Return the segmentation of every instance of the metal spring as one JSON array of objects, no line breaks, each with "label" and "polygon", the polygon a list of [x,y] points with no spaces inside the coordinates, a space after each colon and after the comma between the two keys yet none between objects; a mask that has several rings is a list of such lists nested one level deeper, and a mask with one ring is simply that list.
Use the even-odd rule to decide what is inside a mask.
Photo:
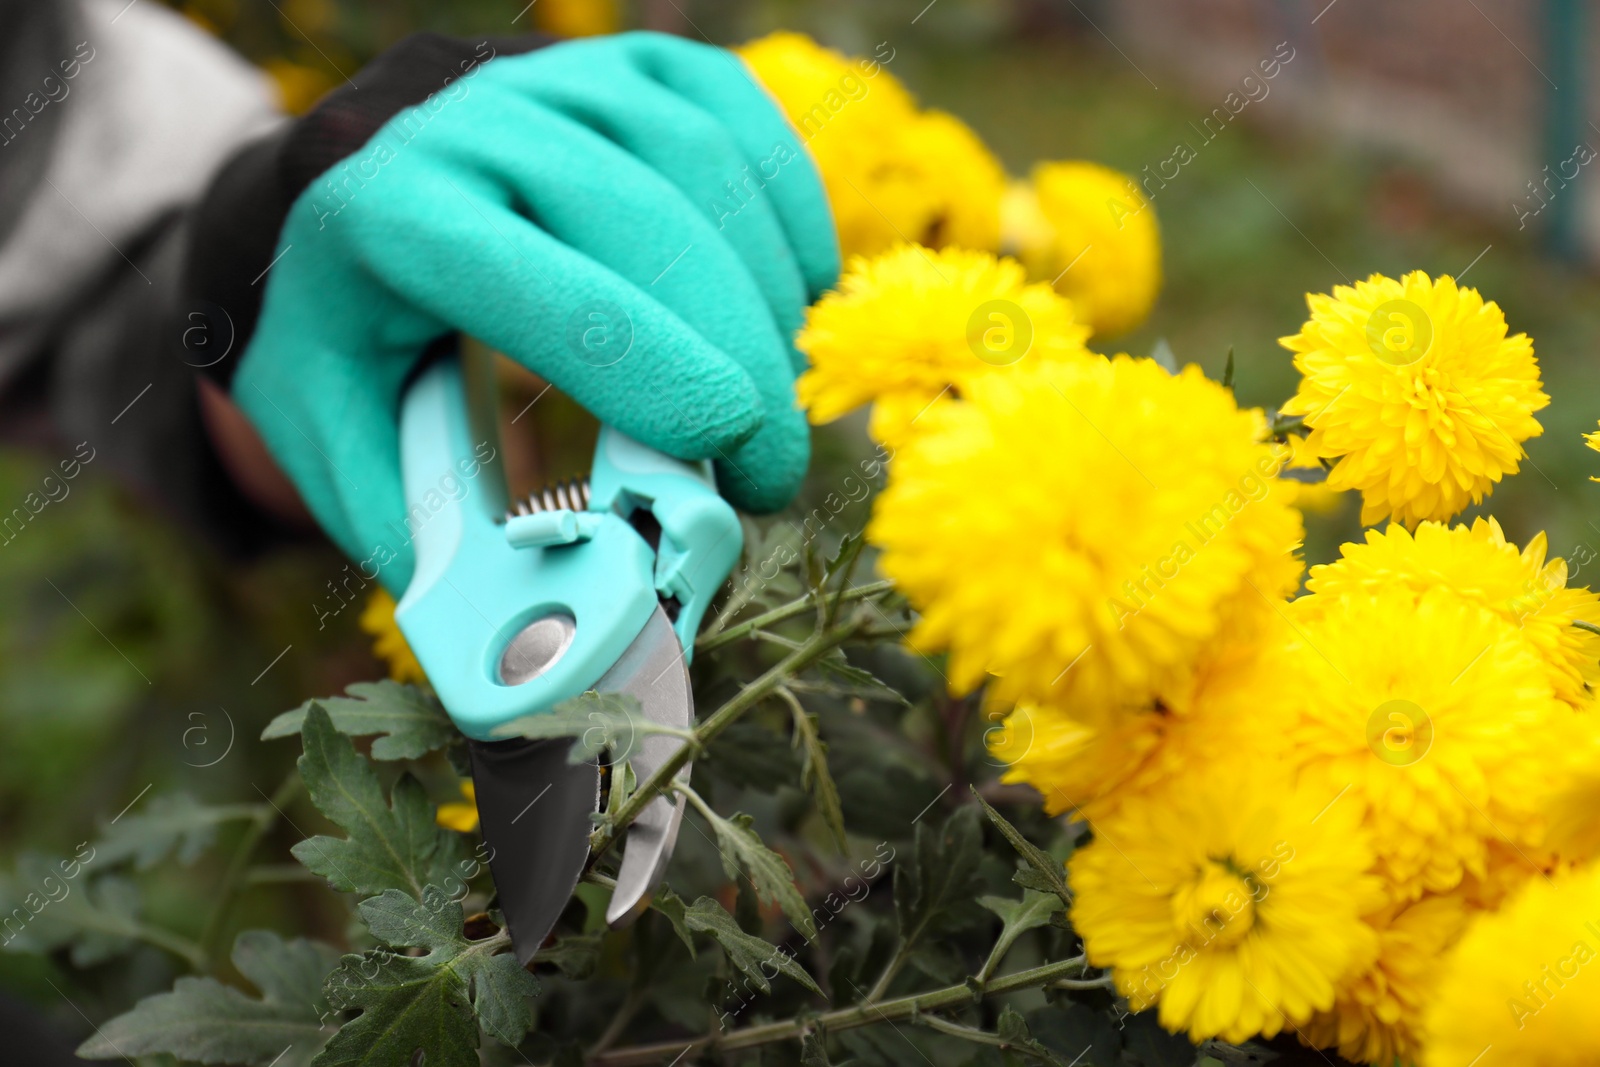
[{"label": "metal spring", "polygon": [[584,511],[588,509],[591,494],[589,477],[567,479],[550,485],[515,502],[507,514],[508,518],[558,510]]}]

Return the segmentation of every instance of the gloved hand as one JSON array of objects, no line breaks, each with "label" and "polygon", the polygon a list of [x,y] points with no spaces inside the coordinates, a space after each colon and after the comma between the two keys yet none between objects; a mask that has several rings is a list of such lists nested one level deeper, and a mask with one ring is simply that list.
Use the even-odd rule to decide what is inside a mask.
[{"label": "gloved hand", "polygon": [[[364,560],[405,526],[397,424],[401,387],[429,342],[458,330],[478,338],[531,368],[623,433],[681,459],[714,459],[723,495],[748,511],[776,511],[797,489],[808,462],[808,429],[793,400],[792,381],[802,362],[790,343],[808,301],[834,281],[839,266],[834,231],[819,176],[784,117],[739,61],[720,49],[657,34],[637,33],[553,45],[535,52],[491,58],[421,104],[396,113],[360,150],[309,184],[287,210],[257,323],[231,390],[328,534],[353,558]],[[408,542],[379,574],[391,591],[403,592],[413,568]]]}]

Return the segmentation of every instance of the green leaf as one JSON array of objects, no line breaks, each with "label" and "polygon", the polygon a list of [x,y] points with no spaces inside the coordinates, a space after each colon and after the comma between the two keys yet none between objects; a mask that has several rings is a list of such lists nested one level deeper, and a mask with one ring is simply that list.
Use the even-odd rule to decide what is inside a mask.
[{"label": "green leaf", "polygon": [[132,859],[136,870],[148,870],[173,852],[182,865],[190,865],[214,842],[217,827],[225,822],[256,818],[260,809],[254,805],[204,805],[185,792],[153,798],[140,812],[124,815],[102,829],[101,837],[94,845],[96,866],[102,868]]},{"label": "green leaf", "polygon": [[1039,878],[1025,881],[1019,872],[1014,881],[1026,888],[1055,893],[1065,905],[1071,906],[1072,898],[1065,876],[1064,865],[1031,842],[983,798],[974,786],[972,791],[990,822],[997,828]]},{"label": "green leaf", "polygon": [[1234,384],[1235,372],[1235,366],[1234,349],[1231,345],[1228,350],[1226,361],[1221,383],[1226,388],[1232,388]]},{"label": "green leaf", "polygon": [[572,738],[573,744],[568,756],[569,763],[576,765],[595,759],[609,750],[614,761],[622,760],[648,734],[664,734],[691,740],[690,732],[654,722],[644,715],[637,699],[626,694],[589,691],[558,704],[549,711],[517,719],[496,728],[493,733],[500,737],[522,737],[533,739]]},{"label": "green leaf", "polygon": [[729,961],[764,993],[772,991],[765,968],[771,968],[776,973],[783,973],[820,995],[820,990],[810,975],[789,953],[759,937],[744,932],[733,917],[720,904],[708,897],[699,897],[685,914],[688,929],[710,934],[723,950]]},{"label": "green leaf", "polygon": [[838,615],[843,593],[848,586],[866,543],[862,532],[854,531],[844,537],[834,558],[828,562],[823,578],[824,589],[831,585],[837,586],[832,595],[827,597],[823,621],[824,627],[831,625]]},{"label": "green leaf", "polygon": [[384,680],[351,684],[346,690],[347,696],[308,701],[296,709],[280,714],[270,722],[261,735],[263,741],[301,733],[307,713],[315,703],[328,713],[336,730],[350,736],[381,735],[371,745],[371,757],[380,760],[416,759],[432,751],[451,745],[459,735],[438,700],[415,686]]},{"label": "green leaf", "polygon": [[989,896],[978,897],[978,903],[1001,918],[1004,925],[979,975],[980,980],[987,980],[1018,938],[1029,930],[1049,925],[1053,914],[1060,912],[1064,906],[1061,900],[1052,893],[1025,890],[1021,900]]},{"label": "green leaf", "polygon": [[182,1060],[210,1064],[246,1064],[255,1067],[305,1067],[329,1035],[322,1023],[329,1009],[321,989],[325,977],[338,964],[338,954],[329,946],[299,938],[286,942],[270,931],[252,930],[239,934],[231,956],[238,971],[262,993],[259,999],[209,977],[180,977],[172,990],[141,999],[133,1009],[105,1023],[76,1052],[84,1059],[113,1059],[165,1053]]},{"label": "green leaf", "polygon": [[663,885],[655,893],[651,902],[651,907],[666,917],[679,937],[688,948],[691,958],[697,954],[687,918],[687,904],[669,888]]},{"label": "green leaf", "polygon": [[462,836],[436,826],[433,807],[420,784],[409,774],[402,776],[386,802],[374,765],[356,752],[349,738],[335,730],[328,712],[314,703],[308,711],[301,731],[305,750],[297,763],[312,800],[319,810],[349,835],[346,839],[320,835],[300,842],[290,849],[295,858],[338,890],[370,895],[397,888],[420,900],[450,894],[469,865]]},{"label": "green leaf", "polygon": [[1024,1017],[1009,1005],[1005,1005],[997,1022],[996,1033],[1005,1045],[1055,1067],[1068,1067],[1067,1061],[1032,1037]]},{"label": "green leaf", "polygon": [[903,946],[915,945],[923,936],[939,931],[958,910],[968,906],[982,886],[977,870],[983,854],[978,809],[967,805],[953,813],[940,831],[935,831],[924,821],[916,825],[910,862],[897,864],[894,874],[894,902]]},{"label": "green leaf", "polygon": [[1121,1062],[1121,1034],[1110,1016],[1083,1003],[1063,1001],[1029,1011],[1024,1018],[1033,1039],[1056,1054],[1065,1062],[1074,1062],[1079,1067],[1117,1067]]},{"label": "green leaf", "polygon": [[1196,1048],[1185,1034],[1169,1032],[1160,1026],[1155,1011],[1128,1013],[1123,1020],[1125,1050],[1132,1055],[1142,1067],[1192,1067],[1196,1059]]},{"label": "green leaf", "polygon": [[98,854],[91,848],[86,859],[81,846],[76,859],[53,862],[38,853],[21,853],[14,872],[0,887],[0,917],[4,918],[3,948],[8,951],[42,954],[69,947],[72,963],[79,967],[90,967],[131,950],[140,938],[140,894],[135,883],[118,875],[103,875],[91,882],[87,870],[98,861]]},{"label": "green leaf", "polygon": [[753,828],[751,816],[741,813],[725,818],[717,814],[695,793],[686,787],[681,787],[699,812],[713,828],[724,872],[730,880],[737,880],[742,870],[747,875],[759,898],[770,903],[776,903],[808,940],[815,936],[815,926],[810,910],[795,883],[792,870],[784,859],[767,847]]},{"label": "green leaf", "polygon": [[780,694],[789,706],[794,725],[793,746],[803,752],[801,783],[811,792],[819,814],[832,833],[841,851],[846,847],[846,840],[841,800],[826,760],[827,746],[820,736],[817,716],[807,713],[797,698],[786,690],[779,690]]},{"label": "green leaf", "polygon": [[801,1067],[831,1067],[830,1061],[827,1054],[825,1036],[816,1031],[808,1030],[801,1035],[800,1048],[800,1061]]},{"label": "green leaf", "polygon": [[801,775],[801,767],[788,740],[778,733],[756,722],[738,721],[729,725],[706,747],[702,765],[717,778],[734,786],[770,793],[796,780]]},{"label": "green leaf", "polygon": [[824,673],[835,676],[856,689],[865,693],[872,694],[872,698],[904,703],[904,697],[868,671],[850,663],[842,649],[834,648],[816,661],[816,667]]},{"label": "green leaf", "polygon": [[328,990],[329,1001],[339,1009],[360,1009],[361,1015],[343,1025],[314,1061],[314,1067],[392,1067],[416,1062],[416,1054],[422,1050],[430,1067],[478,1067],[478,1027],[471,1013],[467,982],[451,968],[434,965],[428,958],[372,953],[347,958],[329,979]]},{"label": "green leaf", "polygon": [[538,950],[534,962],[553,964],[569,979],[580,980],[591,977],[597,965],[604,935],[600,932],[588,934],[576,934],[565,936]]},{"label": "green leaf", "polygon": [[538,982],[506,951],[510,939],[502,934],[476,942],[467,940],[463,932],[463,909],[451,899],[426,905],[393,888],[357,906],[372,935],[391,949],[427,949],[424,955],[396,955],[383,949],[346,957],[325,984],[329,1002],[338,1009],[360,1009],[361,1015],[344,1025],[316,1061],[317,1067],[377,1067],[410,1063],[417,1050],[424,1050],[429,1067],[477,1067],[478,1029],[510,1047],[520,1044],[533,1020],[527,999],[539,993]]}]

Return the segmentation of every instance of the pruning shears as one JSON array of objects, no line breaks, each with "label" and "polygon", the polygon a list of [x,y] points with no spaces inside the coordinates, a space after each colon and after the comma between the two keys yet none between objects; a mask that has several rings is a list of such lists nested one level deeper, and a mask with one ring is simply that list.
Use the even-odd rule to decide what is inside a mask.
[{"label": "pruning shears", "polygon": [[[442,358],[420,373],[403,399],[400,427],[403,488],[414,523],[415,575],[397,605],[396,620],[451,718],[468,740],[478,809],[498,898],[519,961],[526,964],[543,944],[589,863],[589,837],[603,797],[601,762],[569,763],[572,738],[505,738],[507,725],[590,690],[633,696],[648,722],[686,732],[695,723],[688,667],[701,618],[743,549],[737,514],[718,494],[709,462],[680,462],[602,425],[590,474],[510,504],[500,456],[493,368],[489,358],[469,354]],[[606,920],[616,928],[645,910],[675,845],[684,809],[683,795],[655,796],[628,829]],[[642,784],[685,743],[671,734],[641,730],[626,748],[609,756],[615,774],[626,764]],[[460,484],[467,471],[475,471],[464,492],[443,494],[440,487]]]}]

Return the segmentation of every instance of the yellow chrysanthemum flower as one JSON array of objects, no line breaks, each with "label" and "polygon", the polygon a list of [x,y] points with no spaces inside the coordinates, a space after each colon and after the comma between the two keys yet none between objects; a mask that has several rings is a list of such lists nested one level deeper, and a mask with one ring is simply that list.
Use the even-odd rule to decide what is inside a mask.
[{"label": "yellow chrysanthemum flower", "polygon": [[1248,759],[1274,766],[1281,759],[1282,725],[1269,720],[1279,706],[1279,693],[1294,680],[1282,671],[1283,658],[1262,652],[1271,642],[1253,642],[1220,648],[1198,667],[1192,700],[1181,714],[1165,708],[1125,709],[1114,715],[1093,715],[1093,709],[1027,704],[1016,707],[986,737],[991,754],[1009,765],[1001,781],[1030,784],[1041,794],[1048,814],[1072,813],[1094,825],[1115,816],[1124,803],[1163,787],[1166,782],[1193,767],[1216,766]]},{"label": "yellow chrysanthemum flower", "polygon": [[[1496,518],[1479,518],[1469,526],[1422,522],[1413,533],[1397,525],[1365,531],[1365,543],[1344,543],[1339,561],[1311,567],[1307,588],[1319,597],[1362,596],[1402,588],[1418,598],[1433,589],[1443,589],[1490,610],[1518,629],[1545,665],[1558,698],[1579,709],[1590,704],[1592,686],[1600,683],[1600,635],[1573,624],[1579,620],[1600,626],[1600,596],[1586,588],[1567,588],[1567,565],[1559,558],[1546,562],[1547,538],[1541,531],[1523,551],[1507,541]],[[1307,599],[1296,610],[1312,613],[1333,600]]]},{"label": "yellow chrysanthemum flower", "polygon": [[1342,982],[1332,1011],[1320,1012],[1300,1031],[1301,1040],[1314,1048],[1333,1048],[1347,1060],[1385,1066],[1415,1063],[1420,1052],[1422,1019],[1440,976],[1442,958],[1457,941],[1468,924],[1469,909],[1459,893],[1425,898],[1403,906],[1393,904],[1365,919],[1377,932],[1378,951],[1372,964]]},{"label": "yellow chrysanthemum flower", "polygon": [[1015,182],[1004,196],[1003,219],[1004,248],[1015,251],[1034,278],[1052,281],[1057,290],[1072,300],[1097,335],[1114,336],[1135,328],[1147,317],[1160,289],[1162,277],[1160,236],[1154,209],[1130,176],[1098,164],[1075,161],[1042,163],[1035,167],[1029,183]]},{"label": "yellow chrysanthemum flower", "polygon": [[1232,394],[1192,366],[1174,376],[1150,360],[1122,356],[1057,362],[972,379],[959,402],[945,398],[931,405],[914,435],[899,449],[867,535],[884,550],[879,564],[922,613],[911,640],[923,650],[948,650],[951,685],[968,691],[993,672],[993,697],[1095,709],[1144,704],[1159,694],[1180,702],[1203,647],[1249,625],[1298,583],[1301,518],[1288,502],[1292,492],[1275,477],[1281,456],[1261,439],[1265,423],[1260,411],[1238,409]]},{"label": "yellow chrysanthemum flower", "polygon": [[1300,619],[1307,597],[1294,604],[1296,638],[1286,653],[1296,658],[1297,683],[1282,695],[1303,718],[1290,735],[1296,758],[1304,767],[1303,781],[1350,794],[1343,803],[1366,808],[1379,867],[1394,902],[1452,890],[1468,875],[1485,875],[1488,838],[1536,843],[1548,755],[1565,743],[1576,715],[1556,699],[1543,663],[1510,623],[1444,589],[1418,596],[1399,588],[1317,604]]},{"label": "yellow chrysanthemum flower", "polygon": [[373,637],[373,654],[388,665],[390,678],[401,683],[424,684],[427,680],[418,660],[408,644],[395,619],[396,601],[386,590],[379,588],[372,594],[359,619],[360,628]]},{"label": "yellow chrysanthemum flower", "polygon": [[532,6],[534,22],[538,29],[560,37],[571,38],[617,33],[621,26],[621,16],[617,0],[543,0],[543,2]]},{"label": "yellow chrysanthemum flower", "polygon": [[1479,914],[1444,963],[1441,980],[1426,1013],[1424,1067],[1591,1067],[1600,1057],[1600,920],[1600,864],[1531,881],[1499,912]]},{"label": "yellow chrysanthemum flower", "polygon": [[437,807],[435,820],[437,825],[443,828],[463,833],[476,832],[480,823],[476,800],[474,783],[470,779],[460,782],[461,801],[441,804]]},{"label": "yellow chrysanthemum flower", "polygon": [[1296,395],[1284,406],[1284,413],[1303,416],[1311,431],[1307,442],[1318,456],[1338,460],[1329,477],[1330,487],[1360,489],[1363,495],[1362,523],[1369,524],[1391,517],[1409,526],[1426,519],[1446,520],[1483,498],[1505,474],[1517,472],[1523,453],[1522,442],[1543,432],[1533,413],[1547,406],[1531,341],[1524,333],[1509,337],[1502,309],[1447,276],[1432,280],[1420,270],[1397,280],[1378,275],[1352,286],[1336,286],[1332,295],[1307,294],[1311,315],[1298,334],[1281,339],[1303,377]]},{"label": "yellow chrysanthemum flower", "polygon": [[[1592,450],[1600,451],[1600,431],[1595,432],[1583,435],[1586,446]],[[1600,482],[1600,476],[1591,476],[1589,480]]]},{"label": "yellow chrysanthemum flower", "polygon": [[915,188],[926,196],[927,223],[907,234],[922,233],[921,243],[934,247],[957,247],[990,251],[999,249],[1001,233],[1001,204],[1008,180],[1003,167],[974,131],[960,119],[940,110],[927,110],[903,128],[900,144],[906,162],[916,174]]},{"label": "yellow chrysanthemum flower", "polygon": [[1560,769],[1552,768],[1555,781],[1544,801],[1544,813],[1547,825],[1546,847],[1565,862],[1586,862],[1600,858],[1600,719],[1592,719],[1586,716],[1577,729],[1578,737],[1552,760]]},{"label": "yellow chrysanthemum flower", "polygon": [[798,33],[778,32],[751,42],[736,50],[758,79],[779,102],[818,166],[831,205],[843,255],[872,255],[906,240],[931,245],[960,244],[994,251],[999,239],[999,205],[1004,187],[1004,172],[997,160],[965,124],[942,112],[920,112],[904,86],[876,60],[843,56]]},{"label": "yellow chrysanthemum flower", "polygon": [[976,377],[1042,361],[1093,357],[1083,346],[1089,331],[1074,320],[1072,306],[1043,284],[1028,284],[1020,264],[988,253],[953,248],[937,251],[914,245],[902,245],[878,257],[854,259],[837,287],[811,308],[795,343],[812,364],[796,383],[797,397],[815,424],[829,421],[874,400],[872,432],[878,440],[897,444],[935,399],[950,389],[962,395]]},{"label": "yellow chrysanthemum flower", "polygon": [[1067,867],[1075,899],[1069,914],[1091,964],[1112,968],[1115,985],[1137,1011],[1158,1004],[1160,1025],[1201,1040],[1218,1037],[1231,1042],[1275,1034],[1333,1006],[1337,984],[1350,972],[1365,967],[1375,951],[1374,934],[1360,917],[1377,899],[1377,884],[1366,872],[1372,858],[1355,805],[1328,804],[1333,794],[1290,790],[1253,765],[1247,773],[1221,773],[1209,767],[1175,782],[1170,790],[1129,805],[1114,819],[1095,825],[1096,840],[1073,855]]}]

